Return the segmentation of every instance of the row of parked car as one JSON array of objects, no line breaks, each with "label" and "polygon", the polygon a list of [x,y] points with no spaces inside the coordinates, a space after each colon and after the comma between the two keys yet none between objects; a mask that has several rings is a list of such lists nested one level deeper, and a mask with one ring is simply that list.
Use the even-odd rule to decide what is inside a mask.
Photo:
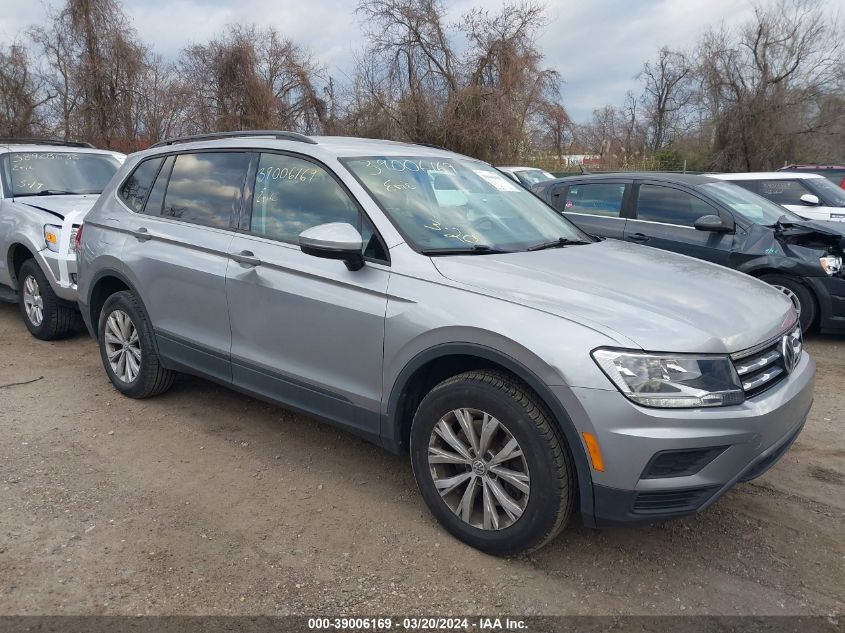
[{"label": "row of parked car", "polygon": [[534,182],[536,196],[492,165],[444,150],[410,143],[258,131],[173,139],[127,157],[79,145],[3,144],[0,154],[0,279],[36,338],[53,339],[69,334],[79,313],[98,346],[105,371],[117,391],[141,399],[165,392],[178,372],[190,373],[317,417],[409,457],[424,500],[448,532],[475,547],[502,556],[536,548],[551,540],[577,511],[588,526],[680,516],[703,510],[737,482],[758,477],[777,461],[800,433],[813,400],[814,361],[802,350],[802,326],[836,327],[842,318],[841,233],[805,221],[744,188],[709,177],[626,173]]}]

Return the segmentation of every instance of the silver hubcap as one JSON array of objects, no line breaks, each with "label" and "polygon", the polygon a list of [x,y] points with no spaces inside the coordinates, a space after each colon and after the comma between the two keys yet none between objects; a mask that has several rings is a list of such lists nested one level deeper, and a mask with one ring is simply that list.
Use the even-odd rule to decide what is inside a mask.
[{"label": "silver hubcap", "polygon": [[772,287],[776,289],[785,295],[793,304],[796,310],[799,319],[801,315],[801,305],[799,299],[796,294],[789,289],[781,285],[773,284]]},{"label": "silver hubcap", "polygon": [[32,276],[27,276],[23,285],[23,296],[24,308],[27,316],[31,323],[36,327],[41,325],[43,321],[43,300],[40,294],[40,289],[36,279]]},{"label": "silver hubcap", "polygon": [[115,310],[107,317],[104,340],[105,348],[109,364],[113,372],[122,382],[129,383],[133,382],[138,375],[140,368],[142,354],[137,329],[129,316],[121,310]]},{"label": "silver hubcap", "polygon": [[530,491],[530,477],[527,463],[521,447],[505,425],[489,414],[475,409],[462,408],[451,411],[438,421],[431,433],[428,450],[428,460],[434,484],[447,506],[465,522],[477,528],[488,530],[500,530],[513,525],[522,515],[527,505]]}]

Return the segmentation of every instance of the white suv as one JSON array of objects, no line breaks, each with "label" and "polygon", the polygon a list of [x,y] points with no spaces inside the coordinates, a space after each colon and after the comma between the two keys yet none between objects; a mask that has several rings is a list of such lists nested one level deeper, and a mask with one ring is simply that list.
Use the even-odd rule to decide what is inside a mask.
[{"label": "white suv", "polygon": [[766,172],[723,174],[709,174],[715,178],[730,181],[770,200],[809,220],[826,220],[845,221],[845,190],[837,186],[821,175],[808,173],[781,172]]},{"label": "white suv", "polygon": [[94,148],[90,144],[66,141],[26,139],[0,139],[0,300],[19,303],[24,322],[34,337],[44,340],[58,339],[73,332],[77,314],[76,297],[76,256],[73,239],[83,218],[125,158],[123,154]]}]

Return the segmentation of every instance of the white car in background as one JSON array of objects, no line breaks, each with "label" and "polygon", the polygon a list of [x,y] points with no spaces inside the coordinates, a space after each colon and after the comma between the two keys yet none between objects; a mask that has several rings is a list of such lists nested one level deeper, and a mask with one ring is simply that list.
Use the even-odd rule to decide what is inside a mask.
[{"label": "white car in background", "polygon": [[770,200],[809,220],[826,220],[845,221],[845,189],[838,187],[825,177],[818,174],[786,172],[763,172],[720,174],[708,174],[715,178],[729,181]]},{"label": "white car in background", "polygon": [[497,166],[496,168],[505,175],[529,189],[534,185],[540,182],[555,179],[555,176],[548,172],[538,168],[519,166]]}]

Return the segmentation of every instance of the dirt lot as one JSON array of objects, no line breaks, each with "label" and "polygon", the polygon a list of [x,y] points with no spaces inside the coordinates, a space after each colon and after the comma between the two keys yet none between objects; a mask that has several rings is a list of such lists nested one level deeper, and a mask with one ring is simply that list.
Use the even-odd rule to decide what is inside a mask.
[{"label": "dirt lot", "polygon": [[786,457],[761,480],[740,485],[701,516],[657,525],[594,531],[572,524],[554,543],[530,557],[502,561],[479,553],[451,539],[431,518],[415,488],[409,462],[334,429],[196,379],[182,377],[171,392],[154,400],[134,401],[120,397],[108,382],[94,344],[85,334],[57,343],[36,342],[27,333],[14,306],[0,303],[0,384],[39,379],[29,384],[0,388],[0,614],[311,614],[492,614],[842,614],[845,582],[845,338],[812,336],[807,345],[819,364],[816,401],[804,432]]}]

